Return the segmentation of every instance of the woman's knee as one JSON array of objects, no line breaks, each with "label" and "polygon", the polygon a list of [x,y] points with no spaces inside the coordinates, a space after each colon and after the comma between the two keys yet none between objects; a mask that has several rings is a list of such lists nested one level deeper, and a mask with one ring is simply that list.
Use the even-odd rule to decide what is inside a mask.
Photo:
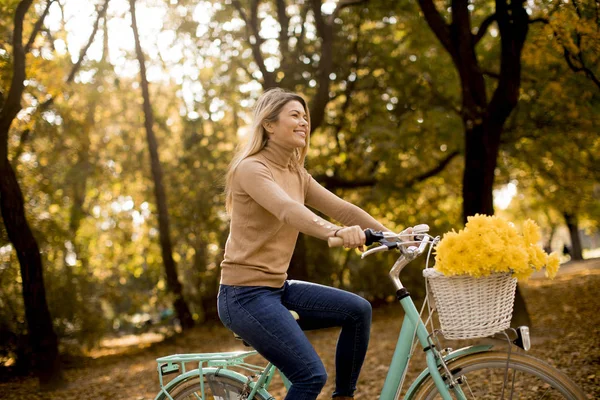
[{"label": "woman's knee", "polygon": [[320,393],[322,389],[325,385],[327,381],[328,377],[327,373],[324,368],[305,374],[292,381],[292,385],[301,390],[310,393]]},{"label": "woman's knee", "polygon": [[352,309],[351,314],[355,322],[363,323],[370,325],[372,317],[372,307],[370,303],[366,300],[360,296],[356,296],[354,300],[351,304]]},{"label": "woman's knee", "polygon": [[321,372],[313,377],[314,382],[315,386],[319,386],[319,390],[321,390],[325,385],[327,381],[328,377],[327,373],[323,368],[322,372]]}]

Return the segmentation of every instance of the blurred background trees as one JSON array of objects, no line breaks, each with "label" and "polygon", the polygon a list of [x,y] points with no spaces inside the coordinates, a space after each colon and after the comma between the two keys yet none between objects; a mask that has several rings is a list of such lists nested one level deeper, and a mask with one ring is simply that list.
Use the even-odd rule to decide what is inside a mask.
[{"label": "blurred background trees", "polygon": [[[222,195],[223,178],[234,149],[246,134],[254,101],[265,88],[279,86],[302,93],[310,103],[313,129],[307,169],[326,187],[363,208],[394,230],[425,221],[436,235],[460,227],[466,214],[488,211],[493,198],[495,211],[518,223],[530,217],[542,224],[546,248],[562,252],[568,246],[572,258],[592,257],[598,245],[599,199],[600,33],[597,1],[506,3],[524,13],[527,25],[521,52],[508,60],[502,56],[509,32],[499,24],[501,13],[491,1],[464,2],[446,10],[440,2],[424,2],[427,6],[402,2],[337,0],[272,1],[106,0],[33,1],[24,17],[23,44],[28,47],[20,108],[6,136],[6,156],[22,190],[26,218],[39,248],[49,314],[62,350],[76,351],[92,347],[104,336],[140,332],[151,327],[176,324],[174,302],[181,296],[195,324],[216,319],[215,300],[219,278],[219,265],[229,228]],[[377,303],[387,302],[393,291],[384,276],[391,261],[387,255],[362,261],[352,252],[328,249],[323,241],[301,237],[291,272],[296,276],[354,291]],[[0,220],[0,364],[26,370],[31,361],[20,261],[4,220]],[[477,187],[467,160],[471,113],[487,119],[497,89],[513,90],[497,143],[497,159],[481,158],[492,165],[489,188],[469,191],[473,201],[484,200],[487,208],[463,210],[465,180]],[[132,28],[130,3],[135,3],[140,46],[144,53],[150,103],[165,192],[173,261],[182,290],[180,295],[169,289],[160,239],[159,212],[147,141],[139,65]],[[432,29],[426,13],[434,11],[449,31],[469,34],[472,72],[477,74],[478,103],[464,103],[468,91],[455,56]],[[0,102],[4,114],[15,69],[14,19],[19,1],[13,0],[0,4]],[[520,67],[518,84],[507,88],[502,73]],[[27,41],[47,8],[48,12],[30,45]],[[418,292],[419,277],[410,278]]]}]

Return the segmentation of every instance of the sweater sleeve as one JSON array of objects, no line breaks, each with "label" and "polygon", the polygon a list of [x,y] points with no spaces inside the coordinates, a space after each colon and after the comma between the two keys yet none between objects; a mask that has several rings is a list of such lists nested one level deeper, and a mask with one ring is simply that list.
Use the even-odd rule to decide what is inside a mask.
[{"label": "sweater sleeve", "polygon": [[302,204],[291,198],[274,180],[267,166],[255,160],[249,160],[238,166],[234,177],[236,185],[245,192],[258,204],[272,214],[281,221],[308,235],[316,237],[324,240],[333,235],[331,234],[341,227],[331,223],[318,216]]},{"label": "sweater sleeve", "polygon": [[306,204],[318,210],[328,216],[342,223],[347,226],[358,225],[363,229],[371,228],[380,231],[391,231],[376,220],[369,214],[360,208],[340,198],[319,184],[312,176],[308,175],[309,181],[306,196]]}]

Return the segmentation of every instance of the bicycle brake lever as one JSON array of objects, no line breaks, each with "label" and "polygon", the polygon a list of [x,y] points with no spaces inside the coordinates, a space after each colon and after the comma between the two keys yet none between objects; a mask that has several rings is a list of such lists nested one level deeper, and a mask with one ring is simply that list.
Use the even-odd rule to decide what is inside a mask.
[{"label": "bicycle brake lever", "polygon": [[361,259],[363,259],[368,256],[374,253],[388,250],[388,246],[384,245],[382,245],[368,250],[361,254]]},{"label": "bicycle brake lever", "polygon": [[373,253],[378,252],[390,250],[398,248],[398,242],[394,242],[382,241],[380,246],[368,250],[361,255],[361,258],[364,258]]}]

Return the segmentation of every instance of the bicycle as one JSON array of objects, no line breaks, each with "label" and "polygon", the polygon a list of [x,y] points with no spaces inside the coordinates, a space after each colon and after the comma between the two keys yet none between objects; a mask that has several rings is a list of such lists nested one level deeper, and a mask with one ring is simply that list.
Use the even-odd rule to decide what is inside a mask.
[{"label": "bicycle", "polygon": [[[407,265],[425,252],[429,246],[429,257],[433,246],[439,238],[428,235],[429,226],[422,224],[412,228],[412,232],[398,234],[365,230],[368,246],[378,242],[378,247],[372,248],[363,253],[363,258],[377,252],[396,250],[402,253],[391,269],[389,275],[396,289],[396,296],[405,313],[396,347],[380,396],[380,400],[390,400],[400,398],[409,362],[417,344],[424,349],[427,366],[405,391],[403,399],[468,399],[541,398],[586,399],[585,395],[577,385],[563,373],[544,362],[524,353],[531,347],[528,327],[521,327],[502,333],[506,340],[507,348],[496,349],[494,344],[478,344],[456,350],[444,349],[440,344],[437,330],[428,331],[408,291],[401,283],[400,273]],[[244,399],[273,400],[268,388],[277,370],[271,363],[261,366],[246,363],[245,358],[257,354],[256,350],[237,352],[173,355],[156,359],[161,389],[154,400],[178,400],[189,399],[204,400],[210,398],[222,400]],[[330,238],[330,246],[341,246],[340,238]],[[164,376],[178,373],[174,379],[166,384]],[[289,380],[279,371],[287,390],[290,386]],[[186,369],[188,363],[193,363],[193,369]],[[243,373],[230,368],[242,369]]]}]

